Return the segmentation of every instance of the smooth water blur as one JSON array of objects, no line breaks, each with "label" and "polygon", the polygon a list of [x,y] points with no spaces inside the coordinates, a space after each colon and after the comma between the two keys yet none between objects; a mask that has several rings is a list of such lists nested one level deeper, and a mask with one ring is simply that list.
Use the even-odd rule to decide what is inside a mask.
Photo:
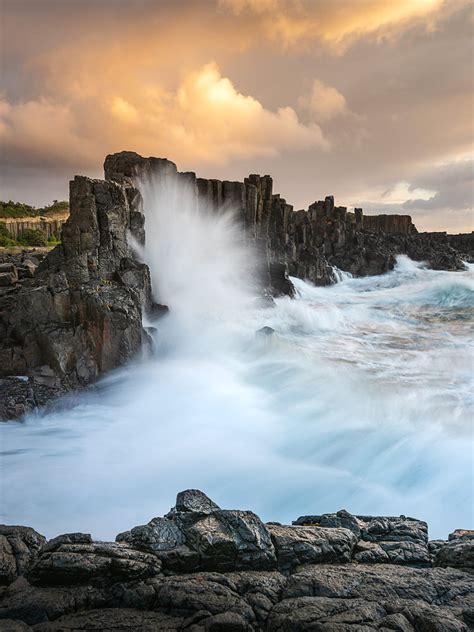
[{"label": "smooth water blur", "polygon": [[[150,188],[146,193],[148,247],[142,254],[151,266],[156,297],[171,306],[171,314],[157,323],[155,356],[130,365],[103,379],[94,391],[82,395],[70,410],[32,415],[22,423],[0,424],[2,522],[30,525],[49,536],[68,531],[85,531],[104,539],[167,511],[181,488],[201,488],[223,507],[253,509],[265,520],[290,521],[302,514],[327,512],[345,508],[354,513],[414,515],[429,521],[431,537],[444,537],[456,527],[473,528],[473,342],[474,270],[456,273],[431,271],[401,256],[394,272],[378,277],[344,280],[329,288],[316,288],[296,278],[297,299],[279,298],[273,308],[259,307],[245,286],[246,264],[251,257],[239,240],[239,231],[225,213],[217,223],[206,213],[197,214],[191,202],[169,190],[163,201]],[[269,337],[255,334],[265,324],[276,331]],[[167,209],[166,222],[159,216],[163,207]],[[245,272],[235,279],[235,270]]]}]

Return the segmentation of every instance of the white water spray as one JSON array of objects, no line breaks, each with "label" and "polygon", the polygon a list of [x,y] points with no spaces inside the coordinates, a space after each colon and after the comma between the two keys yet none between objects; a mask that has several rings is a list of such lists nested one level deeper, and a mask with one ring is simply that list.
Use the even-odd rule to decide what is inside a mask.
[{"label": "white water spray", "polygon": [[[170,304],[170,315],[157,322],[159,344],[155,356],[143,364],[126,367],[109,376],[70,410],[31,416],[23,424],[9,423],[0,426],[2,453],[2,521],[30,525],[51,536],[61,532],[82,530],[104,539],[167,511],[179,489],[201,487],[222,506],[254,509],[264,519],[289,521],[301,514],[334,511],[343,507],[356,513],[415,515],[429,521],[432,537],[445,537],[452,528],[472,526],[472,337],[473,271],[462,273],[434,272],[401,259],[395,272],[378,277],[346,280],[329,288],[316,288],[296,279],[298,299],[278,298],[275,308],[261,309],[251,305],[251,292],[246,289],[248,255],[230,216],[197,211],[187,193],[172,188],[164,193],[149,185],[143,187],[148,244],[143,255],[151,267],[156,300]],[[262,345],[254,331],[267,324],[276,331],[270,344]]]}]

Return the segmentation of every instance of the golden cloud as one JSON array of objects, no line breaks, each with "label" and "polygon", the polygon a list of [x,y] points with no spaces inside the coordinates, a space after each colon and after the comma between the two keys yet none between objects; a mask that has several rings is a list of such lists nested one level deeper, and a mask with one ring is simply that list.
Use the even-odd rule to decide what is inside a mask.
[{"label": "golden cloud", "polygon": [[433,28],[441,8],[446,12],[463,1],[450,0],[450,7],[442,0],[353,0],[349,1],[335,0],[328,2],[328,0],[218,0],[222,11],[229,11],[242,18],[250,16],[259,23],[262,31],[269,40],[277,41],[286,47],[299,47],[313,41],[327,44],[341,51],[345,49],[353,40],[368,35],[392,36],[418,21],[428,28]]},{"label": "golden cloud", "polygon": [[309,97],[300,97],[299,102],[300,106],[308,110],[316,122],[324,122],[335,118],[352,114],[347,105],[345,97],[335,88],[326,84],[316,78],[313,82],[311,92]]},{"label": "golden cloud", "polygon": [[107,151],[115,151],[127,146],[146,154],[169,155],[183,164],[188,164],[195,160],[221,164],[235,158],[276,155],[283,151],[316,147],[327,150],[328,144],[317,124],[303,125],[292,107],[282,107],[274,111],[267,109],[254,97],[241,94],[229,79],[222,76],[216,64],[210,63],[186,75],[174,91],[166,91],[153,84],[144,84],[131,92],[110,94],[111,84],[106,84],[102,92],[97,82],[91,99],[90,89],[73,97],[69,90],[63,103],[44,99],[14,105],[5,101],[0,102],[0,138],[7,154],[13,155],[28,151],[33,155],[40,152],[54,158],[73,156],[75,161],[81,163],[95,163]]}]

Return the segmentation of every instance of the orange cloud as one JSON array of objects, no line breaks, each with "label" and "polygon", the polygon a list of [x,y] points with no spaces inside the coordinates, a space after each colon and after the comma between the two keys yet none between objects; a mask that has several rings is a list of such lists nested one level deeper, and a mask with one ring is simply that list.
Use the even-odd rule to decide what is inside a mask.
[{"label": "orange cloud", "polygon": [[216,64],[210,63],[186,75],[174,91],[165,91],[158,86],[143,84],[140,89],[122,93],[118,85],[116,95],[109,96],[110,84],[100,93],[100,84],[95,84],[94,99],[79,94],[74,99],[69,92],[65,104],[43,99],[14,105],[5,101],[0,102],[0,138],[7,154],[13,155],[28,151],[32,155],[42,152],[52,158],[74,157],[75,161],[95,163],[107,151],[116,151],[126,146],[147,154],[168,155],[184,164],[191,163],[196,160],[221,164],[235,158],[278,155],[282,151],[318,147],[324,150],[329,146],[317,124],[304,125],[300,122],[295,111],[290,107],[282,107],[274,111],[268,110],[254,97],[240,94],[229,78],[222,77]]},{"label": "orange cloud", "polygon": [[308,110],[317,122],[324,122],[335,118],[352,114],[347,105],[345,97],[335,88],[326,84],[316,78],[313,82],[312,89],[309,97],[300,97],[299,102],[300,106]]},{"label": "orange cloud", "polygon": [[[280,42],[286,47],[299,47],[312,41],[325,43],[339,50],[344,50],[353,40],[364,36],[377,34],[392,35],[410,26],[415,21],[423,22],[427,28],[432,28],[441,9],[449,10],[444,0],[355,0],[347,1],[335,0],[331,1],[325,0],[218,0],[222,10],[231,12],[243,18],[250,15],[259,22],[262,30],[268,39]],[[451,0],[451,6],[460,4],[464,0]]]}]

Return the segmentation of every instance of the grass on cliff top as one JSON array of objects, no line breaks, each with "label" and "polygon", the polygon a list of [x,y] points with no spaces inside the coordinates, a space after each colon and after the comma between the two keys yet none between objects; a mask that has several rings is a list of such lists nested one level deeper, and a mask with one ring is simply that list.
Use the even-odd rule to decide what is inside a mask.
[{"label": "grass on cliff top", "polygon": [[37,208],[21,202],[10,201],[0,201],[0,218],[12,218],[33,217],[46,215],[54,213],[69,211],[69,205],[68,201],[62,201],[54,200],[51,205]]}]

